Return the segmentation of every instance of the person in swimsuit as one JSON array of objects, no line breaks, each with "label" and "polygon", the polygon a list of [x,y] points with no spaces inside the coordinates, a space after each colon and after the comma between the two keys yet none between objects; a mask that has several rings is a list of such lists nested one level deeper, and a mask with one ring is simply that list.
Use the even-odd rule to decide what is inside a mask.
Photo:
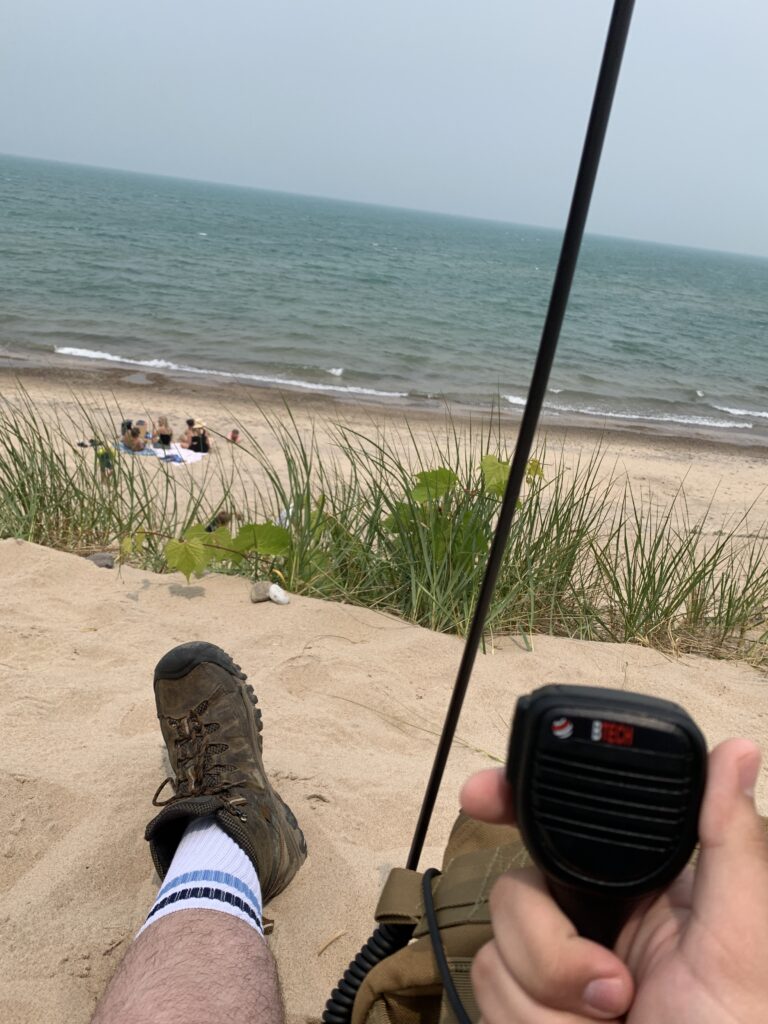
[{"label": "person in swimsuit", "polygon": [[158,418],[154,433],[153,440],[155,445],[164,448],[170,447],[173,435],[172,428],[171,430],[167,416],[161,415]]},{"label": "person in swimsuit", "polygon": [[193,434],[193,429],[195,422],[192,418],[185,420],[186,428],[179,442],[180,447],[188,449],[190,448],[190,444]]},{"label": "person in swimsuit", "polygon": [[202,453],[208,453],[210,449],[210,440],[204,423],[195,420],[192,429],[192,435],[188,446],[191,451]]}]

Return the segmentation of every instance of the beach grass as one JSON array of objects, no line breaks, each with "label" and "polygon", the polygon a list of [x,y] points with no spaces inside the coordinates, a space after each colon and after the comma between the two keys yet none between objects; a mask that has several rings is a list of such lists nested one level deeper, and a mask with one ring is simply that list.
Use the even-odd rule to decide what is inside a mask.
[{"label": "beach grass", "polygon": [[[299,425],[286,405],[282,417],[266,416],[258,437],[243,429],[244,444],[235,463],[209,455],[202,473],[190,473],[148,458],[118,455],[112,476],[102,480],[92,451],[76,447],[76,437],[109,438],[115,429],[107,408],[97,414],[80,402],[77,416],[53,421],[42,416],[22,390],[0,413],[4,457],[0,464],[0,537],[16,537],[80,554],[117,547],[127,538],[141,536],[128,560],[151,571],[166,571],[165,544],[224,509],[242,521],[281,522],[291,538],[280,558],[217,559],[216,571],[277,577],[292,592],[379,609],[436,631],[465,634],[470,622],[499,508],[503,471],[512,456],[492,415],[479,426],[459,427],[448,415],[444,426],[418,441],[408,428],[353,430],[341,422],[330,428],[331,443]],[[515,634],[531,645],[536,634],[641,644],[670,652],[742,659],[768,669],[768,534],[764,521],[753,525],[754,509],[744,509],[727,522],[713,522],[710,511],[694,518],[689,512],[682,487],[670,501],[659,504],[651,492],[639,492],[607,464],[600,444],[575,462],[559,450],[540,448],[531,462],[486,626],[486,638]]]},{"label": "beach grass", "polygon": [[[163,548],[166,538],[180,533],[207,515],[214,515],[227,495],[232,480],[227,480],[220,465],[212,466],[202,477],[184,476],[174,477],[171,472],[155,472],[148,459],[115,457],[112,475],[102,480],[94,447],[78,448],[78,440],[113,440],[115,427],[107,407],[98,412],[76,400],[76,413],[51,417],[50,412],[43,415],[27,393],[21,389],[11,398],[6,397],[0,409],[0,439],[3,454],[0,460],[0,537],[12,537],[83,555],[116,547],[119,537],[143,531],[147,538],[144,550],[146,568],[160,572],[165,566]],[[219,502],[209,500],[211,492],[221,495]],[[212,476],[216,476],[216,487],[211,488]]]}]

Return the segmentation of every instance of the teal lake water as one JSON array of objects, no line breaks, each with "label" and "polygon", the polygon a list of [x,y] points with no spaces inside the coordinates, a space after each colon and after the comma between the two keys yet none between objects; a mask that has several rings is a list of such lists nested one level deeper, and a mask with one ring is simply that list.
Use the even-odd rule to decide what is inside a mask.
[{"label": "teal lake water", "polygon": [[[7,349],[75,358],[156,370],[188,369],[201,376],[390,401],[394,404],[430,406],[445,398],[459,407],[487,408],[495,396],[511,411],[523,405],[552,282],[561,234],[542,229],[0,156],[0,344]],[[545,407],[550,420],[666,425],[675,431],[714,430],[732,438],[768,434],[768,260],[589,236],[585,240]]]}]

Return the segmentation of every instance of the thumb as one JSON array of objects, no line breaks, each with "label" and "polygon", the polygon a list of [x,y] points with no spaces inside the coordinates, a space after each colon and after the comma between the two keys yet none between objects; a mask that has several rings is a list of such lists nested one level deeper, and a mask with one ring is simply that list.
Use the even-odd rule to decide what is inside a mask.
[{"label": "thumb", "polygon": [[506,779],[504,768],[483,770],[470,777],[464,784],[461,791],[460,802],[462,810],[472,818],[494,824],[515,824],[512,790]]},{"label": "thumb", "polygon": [[761,757],[759,747],[746,740],[729,740],[719,745],[710,753],[707,783],[699,822],[700,850],[692,899],[697,913],[719,929],[735,928],[734,934],[743,934],[745,924],[754,917],[755,907],[761,908],[761,917],[768,902],[768,839],[754,802],[754,790],[760,766]]}]

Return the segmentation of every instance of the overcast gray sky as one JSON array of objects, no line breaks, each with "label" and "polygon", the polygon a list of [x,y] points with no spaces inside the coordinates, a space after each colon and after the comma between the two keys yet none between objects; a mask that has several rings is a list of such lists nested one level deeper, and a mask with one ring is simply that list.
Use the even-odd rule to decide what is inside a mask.
[{"label": "overcast gray sky", "polygon": [[[550,226],[563,226],[610,11],[610,0],[481,0],[157,0],[6,0],[0,37],[0,152]],[[768,5],[762,0],[638,0],[588,230],[607,234],[768,255],[768,59]]]}]

